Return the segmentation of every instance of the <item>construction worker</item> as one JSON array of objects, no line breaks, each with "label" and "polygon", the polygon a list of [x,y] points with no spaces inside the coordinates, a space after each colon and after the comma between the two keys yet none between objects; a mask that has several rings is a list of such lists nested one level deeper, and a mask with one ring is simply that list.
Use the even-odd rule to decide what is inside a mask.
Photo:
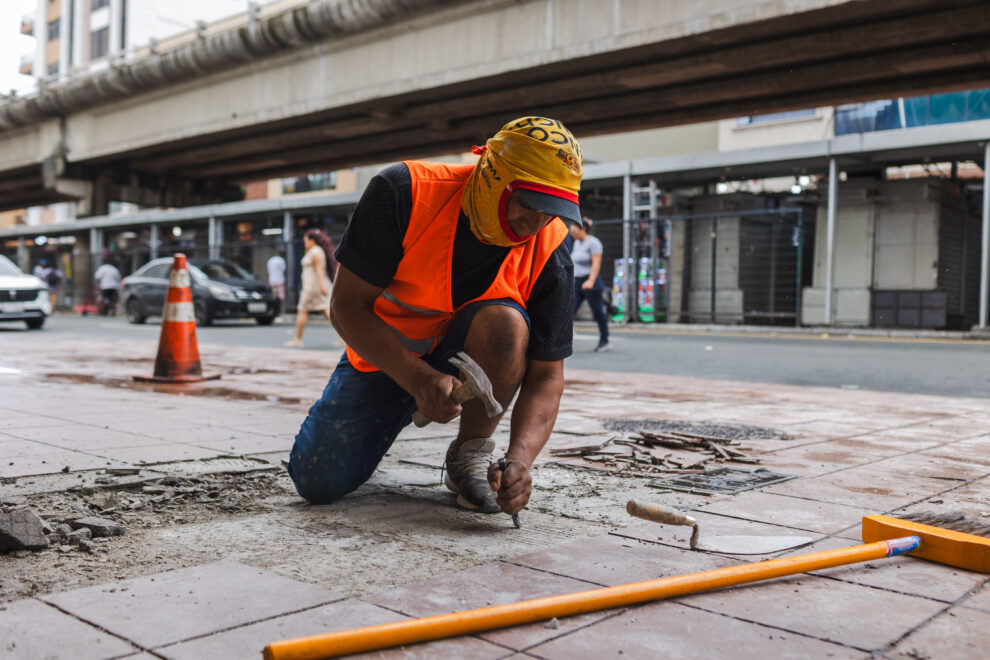
[{"label": "construction worker", "polygon": [[[530,467],[552,432],[564,386],[563,359],[572,353],[573,266],[563,242],[567,232],[563,219],[581,223],[578,196],[583,167],[579,143],[558,120],[526,116],[509,123],[474,153],[481,155],[476,165],[407,161],[383,170],[370,182],[352,216],[335,255],[340,264],[331,302],[331,320],[347,347],[321,398],[313,405],[296,438],[287,468],[300,495],[313,503],[328,503],[365,483],[417,408],[434,422],[446,423],[460,415],[458,436],[447,450],[444,481],[464,509],[515,514],[529,502],[532,486]],[[456,404],[450,394],[460,383],[447,359],[462,349],[477,362],[491,380],[494,396],[505,407],[519,390],[514,407],[504,472],[498,469],[492,436],[501,415],[489,419],[480,400]]]}]

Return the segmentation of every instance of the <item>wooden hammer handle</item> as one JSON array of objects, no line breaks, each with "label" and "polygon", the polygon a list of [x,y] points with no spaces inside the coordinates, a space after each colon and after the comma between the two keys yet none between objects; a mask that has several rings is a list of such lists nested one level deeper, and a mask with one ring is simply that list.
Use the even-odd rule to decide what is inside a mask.
[{"label": "wooden hammer handle", "polygon": [[[468,385],[463,384],[453,390],[451,394],[451,400],[458,404],[462,404],[476,396]],[[415,410],[412,416],[412,420],[416,427],[421,428],[429,424],[432,420],[419,410]]]}]

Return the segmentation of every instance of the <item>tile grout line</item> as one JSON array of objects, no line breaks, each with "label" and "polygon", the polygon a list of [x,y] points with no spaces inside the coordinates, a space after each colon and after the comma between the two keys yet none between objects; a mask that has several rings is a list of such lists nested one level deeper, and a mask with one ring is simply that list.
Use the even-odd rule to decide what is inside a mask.
[{"label": "tile grout line", "polygon": [[[879,652],[885,654],[911,635],[928,625],[938,617],[948,612],[950,609],[961,606],[962,602],[969,598],[975,593],[980,590],[986,585],[986,581],[982,584],[976,585],[955,601],[946,604],[942,609],[928,617],[911,629],[890,643]],[[945,601],[935,601],[939,603]]]},{"label": "tile grout line", "polygon": [[778,626],[740,617],[735,616],[705,608],[698,605],[691,604],[677,599],[675,602],[682,606],[731,619],[759,626],[765,628],[775,630],[845,648],[868,653],[873,653],[874,649],[866,649],[856,646],[823,638],[807,633],[792,630]]},{"label": "tile grout line", "polygon": [[298,614],[336,603],[340,603],[349,599],[345,597],[342,597],[319,603],[303,608],[296,610],[288,611],[259,619],[249,621],[217,630],[171,642],[153,647],[154,650],[158,650],[170,648],[188,642],[206,638],[223,633],[287,616]]},{"label": "tile grout line", "polygon": [[[151,649],[143,647],[142,645],[122,635],[113,632],[99,625],[42,598],[34,597],[33,599],[68,616],[110,636],[121,640],[133,646],[140,652],[147,652],[152,653]],[[116,656],[119,657],[127,657],[125,656]]]}]

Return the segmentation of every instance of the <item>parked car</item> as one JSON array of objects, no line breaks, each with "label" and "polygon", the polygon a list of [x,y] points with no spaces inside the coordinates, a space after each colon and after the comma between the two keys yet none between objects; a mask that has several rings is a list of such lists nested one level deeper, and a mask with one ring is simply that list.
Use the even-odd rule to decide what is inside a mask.
[{"label": "parked car", "polygon": [[[280,300],[270,287],[234,263],[222,260],[193,259],[188,262],[197,326],[208,326],[218,319],[253,317],[260,325],[270,325],[280,313]],[[121,281],[120,299],[130,323],[142,324],[149,316],[160,316],[164,307],[173,257],[154,259]]]},{"label": "parked car", "polygon": [[14,321],[23,320],[29,329],[37,330],[43,327],[46,318],[52,313],[51,302],[47,285],[36,276],[23,273],[15,264],[0,254],[0,321]]}]

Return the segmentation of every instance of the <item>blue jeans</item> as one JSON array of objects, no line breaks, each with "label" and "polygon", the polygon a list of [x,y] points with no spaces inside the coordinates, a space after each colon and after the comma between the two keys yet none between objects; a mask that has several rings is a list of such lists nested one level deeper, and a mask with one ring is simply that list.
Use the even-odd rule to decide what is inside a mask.
[{"label": "blue jeans", "polygon": [[[288,472],[300,496],[314,504],[325,504],[355,490],[369,479],[401,430],[409,424],[416,407],[415,399],[383,371],[360,372],[350,364],[345,353],[341,358],[320,398],[311,408],[296,437],[289,459]],[[488,305],[505,305],[517,309],[529,323],[529,317],[521,306],[509,299],[482,301],[468,305],[458,314],[446,335],[432,352],[422,357],[433,368],[455,376],[458,370],[447,362],[448,358],[463,349],[471,323],[479,310]]]},{"label": "blue jeans", "polygon": [[603,296],[604,284],[600,277],[597,278],[595,285],[592,289],[581,289],[582,285],[587,281],[588,276],[583,277],[575,277],[575,294],[574,311],[575,317],[582,300],[587,300],[592,314],[598,325],[600,337],[599,343],[604,344],[608,342],[609,335],[607,318],[603,304]]}]

